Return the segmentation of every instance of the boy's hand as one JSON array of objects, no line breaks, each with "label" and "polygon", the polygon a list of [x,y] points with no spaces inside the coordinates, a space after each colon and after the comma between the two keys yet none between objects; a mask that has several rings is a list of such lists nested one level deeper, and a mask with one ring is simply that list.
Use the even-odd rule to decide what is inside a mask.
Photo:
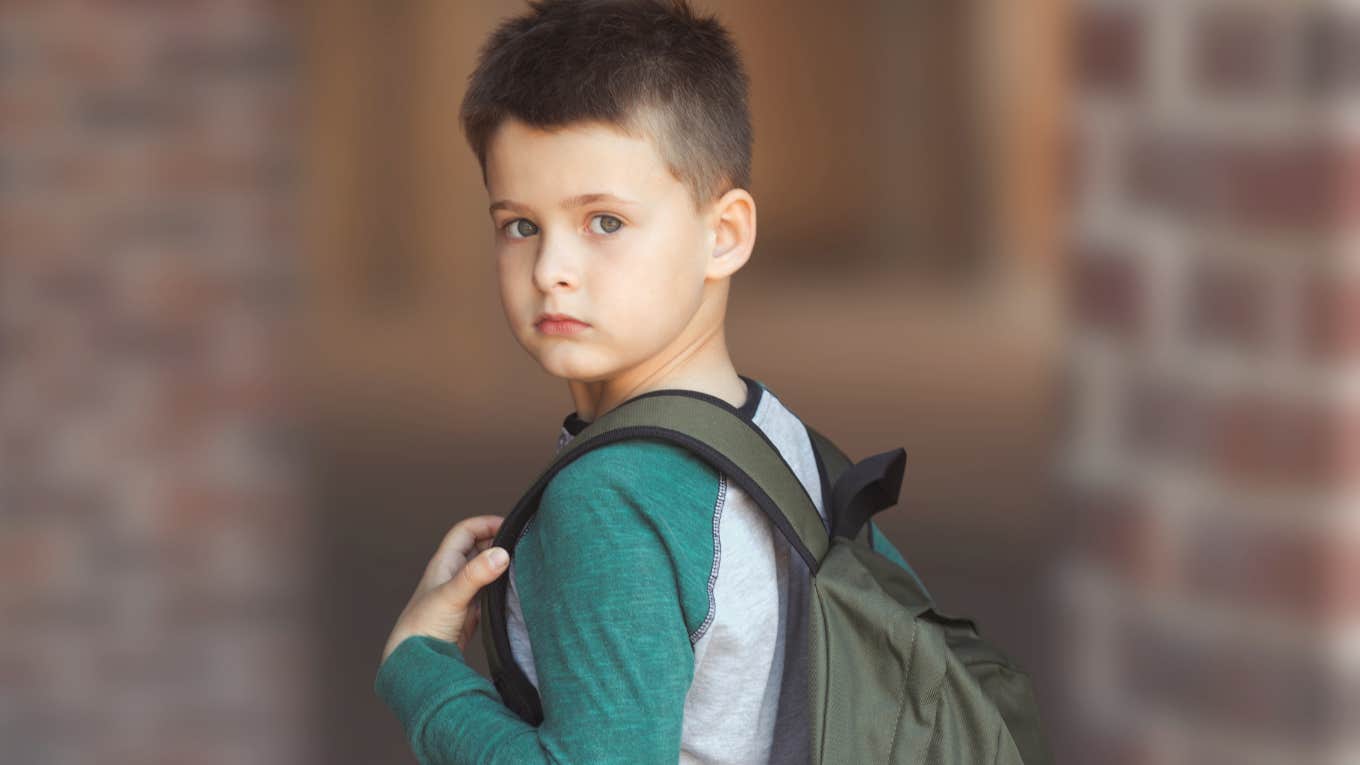
[{"label": "boy's hand", "polygon": [[[428,566],[415,592],[398,619],[385,647],[380,665],[403,640],[414,635],[426,635],[456,643],[463,651],[477,626],[480,608],[475,598],[481,588],[498,578],[506,568],[508,556],[503,548],[489,546],[504,520],[502,516],[484,515],[466,519],[456,524],[446,535]],[[475,550],[480,551],[469,561],[469,556]]]}]

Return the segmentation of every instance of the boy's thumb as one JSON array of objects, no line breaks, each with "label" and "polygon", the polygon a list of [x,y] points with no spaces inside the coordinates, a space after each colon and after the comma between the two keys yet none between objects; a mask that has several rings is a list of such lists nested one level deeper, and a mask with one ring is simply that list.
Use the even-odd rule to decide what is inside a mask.
[{"label": "boy's thumb", "polygon": [[493,571],[498,571],[504,567],[508,561],[509,556],[506,550],[500,547],[492,547],[487,550],[486,556],[487,562]]},{"label": "boy's thumb", "polygon": [[477,556],[469,565],[465,573],[470,587],[478,589],[496,579],[504,572],[509,557],[507,551],[500,547],[490,547]]},{"label": "boy's thumb", "polygon": [[451,607],[464,608],[475,599],[479,590],[496,579],[504,573],[509,556],[503,548],[492,547],[478,554],[457,572],[453,577],[438,588],[438,597]]}]

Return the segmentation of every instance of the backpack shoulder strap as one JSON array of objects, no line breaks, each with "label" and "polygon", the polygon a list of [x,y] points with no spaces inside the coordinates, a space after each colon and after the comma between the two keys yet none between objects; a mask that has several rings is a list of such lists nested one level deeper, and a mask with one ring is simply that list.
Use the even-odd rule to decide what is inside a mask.
[{"label": "backpack shoulder strap", "polygon": [[825,467],[829,484],[834,487],[839,478],[852,463],[848,456],[841,450],[827,437],[809,425],[804,425],[809,434],[814,451]]}]

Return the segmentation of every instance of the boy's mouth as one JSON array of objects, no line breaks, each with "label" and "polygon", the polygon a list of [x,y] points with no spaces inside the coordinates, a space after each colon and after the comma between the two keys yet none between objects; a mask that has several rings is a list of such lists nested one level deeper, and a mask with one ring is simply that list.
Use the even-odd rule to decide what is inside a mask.
[{"label": "boy's mouth", "polygon": [[563,314],[541,314],[535,322],[535,327],[542,333],[552,335],[571,335],[586,329],[589,325],[573,317]]}]

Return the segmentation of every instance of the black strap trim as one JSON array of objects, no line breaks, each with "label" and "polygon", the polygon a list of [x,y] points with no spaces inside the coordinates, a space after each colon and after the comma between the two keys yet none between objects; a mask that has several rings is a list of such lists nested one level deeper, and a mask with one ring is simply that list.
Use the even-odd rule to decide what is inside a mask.
[{"label": "black strap trim", "polygon": [[814,459],[818,472],[821,490],[823,508],[827,517],[822,519],[829,535],[831,532],[828,519],[832,514],[832,496],[831,485],[826,467],[821,453],[817,446],[816,440],[810,438]]}]

